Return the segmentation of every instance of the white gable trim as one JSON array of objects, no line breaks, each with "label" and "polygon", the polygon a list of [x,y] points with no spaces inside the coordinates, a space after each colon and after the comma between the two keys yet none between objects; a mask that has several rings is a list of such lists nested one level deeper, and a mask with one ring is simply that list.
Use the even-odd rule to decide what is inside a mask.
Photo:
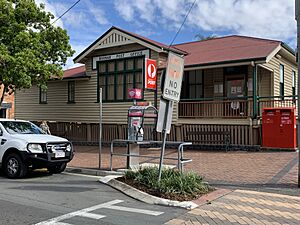
[{"label": "white gable trim", "polygon": [[266,58],[266,62],[268,63],[280,50],[281,49],[281,45],[279,44]]},{"label": "white gable trim", "polygon": [[98,49],[102,49],[111,47],[129,44],[136,43],[146,47],[147,48],[151,49],[157,52],[165,52],[165,50],[164,49],[151,44],[134,37],[134,36],[129,35],[114,28],[98,41],[93,45],[77,59],[76,59],[75,63],[78,63],[85,57],[93,51]]}]

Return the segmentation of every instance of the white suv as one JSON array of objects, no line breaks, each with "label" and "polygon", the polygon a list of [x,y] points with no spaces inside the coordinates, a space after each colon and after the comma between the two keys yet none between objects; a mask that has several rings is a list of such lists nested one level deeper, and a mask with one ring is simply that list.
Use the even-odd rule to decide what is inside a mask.
[{"label": "white suv", "polygon": [[50,173],[60,173],[64,171],[68,162],[72,160],[74,154],[72,144],[66,139],[51,135],[46,134],[37,126],[31,122],[20,120],[16,120],[0,119],[0,166],[4,171],[5,175],[10,178],[19,178],[24,177],[29,169],[47,168]]}]

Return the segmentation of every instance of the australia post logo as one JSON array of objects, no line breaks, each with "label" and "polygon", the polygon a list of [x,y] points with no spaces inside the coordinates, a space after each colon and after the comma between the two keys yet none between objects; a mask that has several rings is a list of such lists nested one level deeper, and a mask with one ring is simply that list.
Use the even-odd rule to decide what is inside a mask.
[{"label": "australia post logo", "polygon": [[148,59],[146,57],[145,62],[145,89],[156,89],[157,71],[157,67],[156,60]]}]

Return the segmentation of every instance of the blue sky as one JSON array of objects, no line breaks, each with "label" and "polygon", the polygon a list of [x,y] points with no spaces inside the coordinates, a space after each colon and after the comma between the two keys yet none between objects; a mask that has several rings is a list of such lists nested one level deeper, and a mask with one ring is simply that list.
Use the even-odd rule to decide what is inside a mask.
[{"label": "blue sky", "polygon": [[[112,26],[117,26],[121,28],[147,37],[165,44],[170,43],[183,20],[186,13],[195,0],[82,0],[60,20],[55,24],[66,29],[70,37],[70,42],[72,46],[76,51],[75,56]],[[281,40],[287,43],[294,49],[296,45],[296,22],[294,18],[294,0],[196,0],[196,3],[189,16],[182,30],[175,41],[175,43],[194,41],[196,34],[201,34],[205,36],[212,35],[222,36],[227,35],[236,34]],[[37,3],[44,3],[46,6],[46,10],[52,12],[57,18],[77,0],[36,0]],[[73,67],[72,59],[69,59],[65,68]]]}]

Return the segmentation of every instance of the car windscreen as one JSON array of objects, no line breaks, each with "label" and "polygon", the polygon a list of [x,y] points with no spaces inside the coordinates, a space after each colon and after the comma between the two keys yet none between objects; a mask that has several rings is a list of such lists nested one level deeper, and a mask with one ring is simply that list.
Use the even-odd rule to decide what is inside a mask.
[{"label": "car windscreen", "polygon": [[1,123],[8,133],[13,134],[44,134],[39,127],[33,124],[28,122],[18,121],[2,121]]}]

